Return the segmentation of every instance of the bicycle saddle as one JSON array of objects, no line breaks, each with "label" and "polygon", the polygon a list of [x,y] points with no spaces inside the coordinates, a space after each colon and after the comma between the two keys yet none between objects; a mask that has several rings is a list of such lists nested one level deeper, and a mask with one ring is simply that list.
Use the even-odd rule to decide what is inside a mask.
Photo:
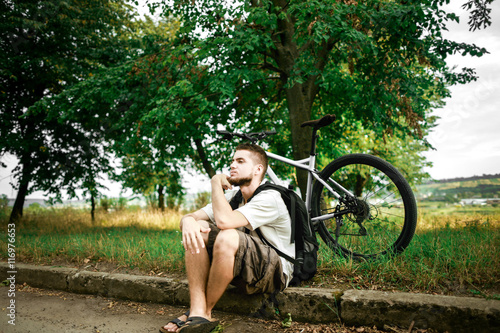
[{"label": "bicycle saddle", "polygon": [[328,115],[326,115],[321,118],[320,119],[307,121],[301,124],[301,127],[311,126],[315,129],[318,129],[329,125],[333,123],[333,122],[336,118],[336,116],[332,114]]}]

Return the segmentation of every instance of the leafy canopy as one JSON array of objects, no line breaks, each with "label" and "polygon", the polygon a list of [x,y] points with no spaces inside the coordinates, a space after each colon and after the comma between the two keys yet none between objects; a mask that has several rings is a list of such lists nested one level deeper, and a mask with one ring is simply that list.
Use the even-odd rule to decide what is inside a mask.
[{"label": "leafy canopy", "polygon": [[13,218],[22,215],[22,206],[26,195],[33,190],[44,190],[54,193],[60,192],[61,188],[82,179],[88,179],[82,185],[94,193],[98,183],[98,172],[107,171],[109,164],[104,149],[100,144],[101,137],[88,133],[85,124],[47,115],[43,104],[32,112],[27,111],[38,101],[59,94],[75,84],[93,76],[100,69],[110,67],[140,54],[141,42],[136,33],[140,25],[135,19],[135,13],[127,1],[119,0],[98,1],[94,0],[66,0],[11,1],[1,0],[0,5],[0,137],[0,155],[11,154],[19,158],[19,165],[13,170],[19,191],[12,214]]}]

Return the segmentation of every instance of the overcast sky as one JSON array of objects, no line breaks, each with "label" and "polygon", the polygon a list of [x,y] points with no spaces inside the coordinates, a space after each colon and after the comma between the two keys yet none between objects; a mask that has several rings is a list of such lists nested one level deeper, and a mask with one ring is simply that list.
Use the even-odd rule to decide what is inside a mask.
[{"label": "overcast sky", "polygon": [[445,37],[458,42],[474,43],[478,46],[485,48],[491,53],[479,58],[457,55],[447,58],[449,66],[456,65],[460,68],[465,67],[475,68],[479,77],[477,81],[464,85],[451,86],[451,98],[447,99],[445,107],[434,112],[440,119],[438,125],[427,139],[437,150],[426,153],[427,158],[434,163],[433,168],[428,171],[434,179],[438,179],[500,173],[500,4],[499,0],[493,3],[492,14],[492,25],[486,29],[473,32],[468,31],[468,13],[460,9],[460,5],[466,0],[452,0],[454,12],[460,15],[460,24],[449,25],[449,32]]},{"label": "overcast sky", "polygon": [[[427,139],[437,150],[426,153],[427,159],[433,163],[433,167],[428,171],[433,178],[438,179],[500,173],[500,36],[500,1],[494,1],[492,15],[492,25],[484,30],[469,32],[467,23],[468,19],[468,13],[459,8],[466,0],[452,0],[451,9],[460,16],[460,24],[449,25],[449,31],[445,37],[458,42],[474,43],[478,46],[487,48],[490,53],[480,58],[465,57],[458,55],[449,57],[447,63],[451,66],[475,68],[479,78],[476,82],[451,87],[451,98],[447,99],[445,108],[433,111],[440,119],[437,126]],[[11,156],[5,156],[0,160],[10,166],[6,169],[0,167],[0,195],[5,194],[11,198],[15,197],[16,193],[9,184],[12,180],[10,174],[17,160]],[[194,192],[199,183],[198,179],[188,179],[185,185],[189,192]],[[106,195],[118,197],[120,189],[118,184],[110,185],[111,192]],[[43,198],[43,193],[38,192],[28,196],[32,198]]]}]

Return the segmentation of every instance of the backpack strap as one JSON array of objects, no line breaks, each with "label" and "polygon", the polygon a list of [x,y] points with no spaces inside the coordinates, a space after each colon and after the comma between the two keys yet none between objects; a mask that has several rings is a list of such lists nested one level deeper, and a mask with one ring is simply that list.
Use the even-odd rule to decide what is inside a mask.
[{"label": "backpack strap", "polygon": [[238,208],[242,200],[243,199],[241,190],[238,190],[238,191],[232,198],[229,203],[232,209],[235,210]]},{"label": "backpack strap", "polygon": [[[289,210],[291,221],[291,243],[295,243],[296,223],[296,199],[295,195],[291,194],[290,192],[294,192],[291,189],[287,189],[287,191],[290,191],[289,193],[290,199],[290,210]],[[299,229],[301,229],[300,226]]]},{"label": "backpack strap", "polygon": [[[229,203],[232,209],[235,210],[238,208],[242,200],[243,199],[241,190],[238,190],[238,191],[232,198]],[[263,185],[259,186],[254,192],[252,196],[248,199],[247,203],[250,202],[250,201],[252,198],[263,190],[262,186],[265,185],[264,183]]]},{"label": "backpack strap", "polygon": [[[233,197],[230,201],[229,203],[232,209],[235,210],[238,208],[242,200],[243,199],[241,190],[238,190],[238,191]],[[245,228],[243,228],[245,233],[248,234],[250,233],[249,229]]]},{"label": "backpack strap", "polygon": [[[288,196],[290,197],[290,207],[287,207],[290,215],[291,223],[291,243],[295,243],[296,225],[296,216],[295,212],[296,204],[296,197],[291,192]],[[278,255],[284,258],[289,261],[295,265],[300,264],[300,260],[301,259],[297,260],[279,250],[265,239],[260,229],[258,227],[255,231],[263,243],[269,246],[276,251]],[[252,196],[247,200],[247,203],[251,201],[252,198],[262,191],[268,189],[277,191],[281,194],[281,190],[276,188],[278,185],[268,183],[264,183],[257,188],[254,192]],[[235,210],[238,208],[243,198],[242,194],[240,189],[232,198],[229,203],[232,209]],[[299,242],[302,244],[295,244],[301,249],[305,248],[303,242]],[[303,234],[302,226],[299,226],[299,235],[302,236]],[[283,187],[283,191],[288,191],[293,192],[293,190]],[[245,228],[245,233],[249,233],[248,229]]]},{"label": "backpack strap", "polygon": [[260,229],[255,229],[256,232],[263,243],[270,247],[277,252],[278,255],[284,258],[295,265],[299,264],[300,262],[276,248],[275,246],[270,243],[264,238]]}]

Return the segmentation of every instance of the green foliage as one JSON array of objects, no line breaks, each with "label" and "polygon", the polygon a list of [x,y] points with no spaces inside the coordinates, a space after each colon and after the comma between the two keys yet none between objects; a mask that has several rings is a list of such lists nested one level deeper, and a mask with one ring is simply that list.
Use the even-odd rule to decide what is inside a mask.
[{"label": "green foliage", "polygon": [[108,212],[112,205],[113,199],[105,196],[104,196],[100,198],[99,203],[100,206],[104,212]]},{"label": "green foliage", "polygon": [[[0,155],[10,153],[19,159],[19,166],[14,169],[14,175],[19,184],[18,199],[13,210],[14,217],[22,215],[22,206],[26,195],[33,190],[44,190],[58,195],[65,186],[71,196],[75,195],[75,182],[95,195],[99,186],[99,173],[104,172],[109,168],[108,158],[99,145],[101,138],[87,132],[88,127],[54,115],[47,117],[47,105],[41,104],[36,110],[28,111],[36,102],[60,93],[74,84],[92,76],[101,68],[111,66],[140,53],[141,44],[134,34],[138,26],[135,22],[132,7],[123,0],[99,1],[93,0],[77,1],[73,0],[65,1],[4,1],[0,2],[0,79],[2,90],[0,97]],[[97,127],[98,119],[91,125]]]},{"label": "green foliage", "polygon": [[128,200],[127,199],[123,197],[115,198],[110,198],[106,196],[102,196],[99,200],[99,204],[102,210],[107,213],[107,212],[111,210],[118,211],[122,211],[127,208],[127,204]]},{"label": "green foliage", "polygon": [[3,194],[0,197],[0,210],[4,210],[7,209],[9,203],[9,199],[8,199],[7,195]]},{"label": "green foliage", "polygon": [[[177,68],[173,66],[170,71],[163,65],[167,60],[159,56],[161,50],[168,50],[170,43],[169,39],[178,25],[175,20],[171,22],[163,21],[156,25],[149,21],[149,26],[143,27],[144,33],[142,55],[133,59],[124,59],[118,66],[102,69],[94,75],[54,97],[43,100],[38,106],[49,108],[49,117],[57,117],[60,122],[70,122],[76,127],[85,129],[85,133],[91,134],[92,143],[103,148],[99,151],[103,158],[96,165],[109,165],[110,152],[121,161],[122,173],[112,175],[113,179],[122,182],[124,187],[131,188],[134,192],[150,197],[153,192],[165,187],[169,193],[167,204],[173,205],[172,199],[181,200],[182,192],[180,185],[178,150],[187,151],[191,148],[189,139],[182,146],[174,142],[181,134],[178,130],[178,136],[171,137],[173,133],[159,133],[158,120],[146,112],[155,108],[157,96],[162,96],[164,92],[162,86],[172,80]],[[100,171],[110,171],[108,168]]]},{"label": "green foliage", "polygon": [[115,210],[120,211],[121,211],[127,208],[128,202],[128,200],[127,199],[123,197],[120,197],[116,199],[115,206],[114,205]]},{"label": "green foliage", "polygon": [[200,192],[196,194],[196,197],[192,207],[191,206],[191,211],[195,211],[200,209],[204,207],[211,202],[211,192]]},{"label": "green foliage", "polygon": [[[151,8],[162,7],[165,19],[157,24],[148,19],[139,21],[133,19],[134,13],[125,1],[102,2],[87,0],[82,3],[72,1],[2,2],[2,36],[1,81],[8,88],[0,101],[2,107],[0,133],[7,140],[0,147],[0,154],[8,152],[20,157],[16,175],[27,194],[29,181],[35,185],[31,188],[59,194],[62,188],[75,197],[79,187],[97,198],[102,174],[111,171],[110,158],[119,157],[124,171],[114,177],[133,191],[151,197],[155,191],[159,201],[166,190],[168,206],[176,206],[182,199],[179,170],[188,163],[211,175],[224,167],[235,144],[210,143],[217,128],[237,129],[251,131],[274,128],[281,134],[268,141],[273,152],[299,159],[308,154],[310,131],[298,128],[303,121],[334,112],[340,123],[335,129],[325,129],[318,146],[324,162],[344,151],[367,151],[388,159],[405,172],[416,183],[426,175],[420,170],[427,163],[420,153],[429,147],[423,139],[436,120],[428,114],[431,109],[441,106],[451,84],[465,83],[475,79],[474,70],[466,68],[459,72],[446,66],[446,56],[458,52],[464,55],[480,56],[486,52],[484,48],[444,39],[442,35],[447,23],[457,21],[457,15],[441,10],[444,0],[407,1],[403,2],[376,0],[356,1],[245,1],[234,5],[222,0],[164,1],[150,4]],[[469,1],[466,5],[472,16],[471,26],[478,28],[489,25],[488,2]],[[278,168],[303,188],[305,178],[286,167]]]},{"label": "green foliage", "polygon": [[39,203],[37,202],[33,202],[35,203],[30,204],[28,208],[30,212],[35,213],[35,214],[38,213],[42,212],[45,208]]},{"label": "green foliage", "polygon": [[7,196],[4,194],[3,193],[0,197],[0,221],[5,220],[9,213],[10,213],[8,203],[9,205],[9,200]]},{"label": "green foliage", "polygon": [[477,29],[485,28],[491,25],[491,8],[488,8],[488,5],[492,5],[493,0],[478,1],[479,0],[468,0],[462,7],[467,10],[471,11],[469,21],[470,30],[474,31]]},{"label": "green foliage", "polygon": [[389,162],[401,171],[408,182],[412,185],[416,185],[431,178],[423,169],[431,167],[431,163],[426,161],[423,153],[428,150],[428,146],[419,139],[409,135],[405,135],[398,129],[393,129],[393,135],[379,135],[373,129],[367,128],[360,122],[354,123],[351,121],[342,118],[339,127],[342,128],[342,137],[337,139],[331,131],[320,132],[319,145],[323,146],[330,145],[334,145],[334,149],[332,149],[325,154],[319,153],[318,165],[320,169],[324,167],[331,161],[332,157],[337,158],[343,155],[353,153],[364,153],[374,155],[380,157]]},{"label": "green foliage", "polygon": [[[446,66],[445,60],[448,55],[458,52],[479,57],[487,51],[483,48],[444,39],[442,33],[448,22],[457,20],[456,15],[444,12],[440,7],[442,1],[408,1],[402,2],[373,0],[360,2],[346,1],[249,1],[230,5],[223,1],[205,1],[189,2],[181,0],[172,2],[161,1],[165,14],[180,17],[183,22],[178,34],[183,50],[196,50],[190,54],[193,64],[203,64],[203,70],[211,73],[202,81],[185,78],[167,91],[176,97],[177,104],[195,101],[200,110],[210,111],[203,96],[215,96],[221,118],[202,118],[214,127],[220,124],[232,128],[254,130],[275,126],[283,135],[274,149],[297,158],[306,157],[308,150],[309,132],[299,129],[300,122],[334,112],[342,122],[342,127],[331,134],[332,139],[324,141],[319,151],[330,152],[327,157],[335,155],[330,141],[343,137],[343,129],[361,126],[373,137],[381,138],[388,134],[405,141],[409,135],[419,142],[435,122],[429,115],[430,109],[441,105],[441,100],[449,95],[447,85],[467,82],[475,79],[473,70],[465,69],[461,72],[455,72]],[[304,179],[301,175],[298,183],[303,187]]]}]

